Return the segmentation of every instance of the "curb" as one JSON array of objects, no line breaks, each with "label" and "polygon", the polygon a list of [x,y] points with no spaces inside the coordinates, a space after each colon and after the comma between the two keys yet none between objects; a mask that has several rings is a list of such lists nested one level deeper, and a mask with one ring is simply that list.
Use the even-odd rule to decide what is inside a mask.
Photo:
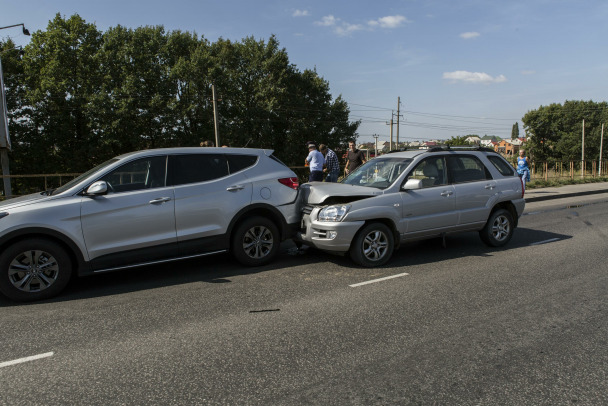
[{"label": "curb", "polygon": [[526,203],[557,199],[573,197],[587,195],[601,194],[608,193],[608,190],[592,190],[590,191],[585,191],[570,193],[562,193],[564,194],[557,193],[546,196],[531,197],[529,198],[524,197]]}]

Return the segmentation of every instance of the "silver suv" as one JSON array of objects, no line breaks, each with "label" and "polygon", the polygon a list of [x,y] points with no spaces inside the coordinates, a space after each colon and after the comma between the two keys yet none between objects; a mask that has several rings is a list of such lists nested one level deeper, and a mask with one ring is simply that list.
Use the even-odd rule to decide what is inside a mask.
[{"label": "silver suv", "polygon": [[373,267],[386,263],[402,242],[436,237],[455,232],[478,231],[483,242],[494,247],[502,246],[510,240],[525,205],[521,180],[508,162],[492,150],[483,148],[449,149],[436,147],[430,150],[420,150],[392,153],[370,160],[338,184],[314,182],[302,185],[304,202],[302,223],[297,238],[306,244],[334,253],[348,253],[355,262],[363,266]]},{"label": "silver suv", "polygon": [[65,287],[73,273],[84,275],[230,251],[241,264],[253,266],[265,264],[276,256],[281,241],[292,237],[298,228],[301,214],[298,208],[299,183],[296,175],[267,150],[227,148],[175,148],[134,152],[111,159],[55,190],[21,197],[0,203],[0,292],[11,299],[21,301],[43,299],[57,294]]}]

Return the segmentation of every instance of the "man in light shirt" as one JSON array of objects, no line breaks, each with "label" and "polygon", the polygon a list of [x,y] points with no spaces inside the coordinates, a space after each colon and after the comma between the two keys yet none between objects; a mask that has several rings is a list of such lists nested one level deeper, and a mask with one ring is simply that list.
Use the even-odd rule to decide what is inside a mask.
[{"label": "man in light shirt", "polygon": [[317,150],[316,145],[317,144],[311,143],[308,144],[309,153],[304,163],[309,166],[310,170],[309,182],[319,181],[323,181],[323,167],[325,160],[323,154]]}]

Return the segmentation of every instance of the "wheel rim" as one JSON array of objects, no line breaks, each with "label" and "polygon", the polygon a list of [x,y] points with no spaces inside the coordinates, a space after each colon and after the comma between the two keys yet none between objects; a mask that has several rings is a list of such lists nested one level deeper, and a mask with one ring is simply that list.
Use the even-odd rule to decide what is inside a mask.
[{"label": "wheel rim", "polygon": [[498,241],[502,241],[506,239],[510,233],[510,222],[508,218],[503,215],[499,215],[494,221],[492,228],[492,235],[494,239]]},{"label": "wheel rim", "polygon": [[249,229],[245,234],[243,238],[243,249],[246,255],[254,259],[260,259],[268,255],[271,251],[274,245],[273,233],[267,227],[261,226],[256,226]]},{"label": "wheel rim", "polygon": [[43,291],[51,286],[57,279],[59,275],[59,264],[55,258],[47,252],[39,250],[29,250],[18,255],[10,262],[8,273],[9,279],[13,286],[21,291],[30,293]]},{"label": "wheel rim", "polygon": [[386,254],[388,250],[388,238],[386,234],[381,231],[376,230],[367,234],[363,241],[363,254],[368,260],[373,261],[377,261],[382,259]]}]

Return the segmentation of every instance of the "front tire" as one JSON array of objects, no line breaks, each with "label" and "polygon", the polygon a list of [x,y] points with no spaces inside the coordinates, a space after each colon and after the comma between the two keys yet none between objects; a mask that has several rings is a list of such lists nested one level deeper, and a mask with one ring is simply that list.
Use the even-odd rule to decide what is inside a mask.
[{"label": "front tire", "polygon": [[386,263],[390,258],[394,250],[394,237],[390,228],[382,223],[372,223],[363,227],[356,236],[350,248],[350,255],[352,260],[361,266],[370,267],[380,266]]},{"label": "front tire", "polygon": [[499,209],[492,212],[485,226],[479,233],[482,240],[485,244],[491,247],[501,247],[508,243],[513,234],[515,226],[513,217],[509,211],[504,209]]},{"label": "front tire", "polygon": [[277,227],[270,219],[263,217],[254,217],[246,220],[237,227],[234,232],[231,244],[231,251],[236,260],[242,264],[248,266],[260,266],[268,263],[275,258],[278,253],[280,242],[280,235]]},{"label": "front tire", "polygon": [[44,239],[33,239],[20,241],[8,247],[0,256],[0,292],[11,300],[23,302],[46,299],[54,296],[61,292],[67,285],[72,275],[72,263],[68,254],[60,245],[52,241]]}]

